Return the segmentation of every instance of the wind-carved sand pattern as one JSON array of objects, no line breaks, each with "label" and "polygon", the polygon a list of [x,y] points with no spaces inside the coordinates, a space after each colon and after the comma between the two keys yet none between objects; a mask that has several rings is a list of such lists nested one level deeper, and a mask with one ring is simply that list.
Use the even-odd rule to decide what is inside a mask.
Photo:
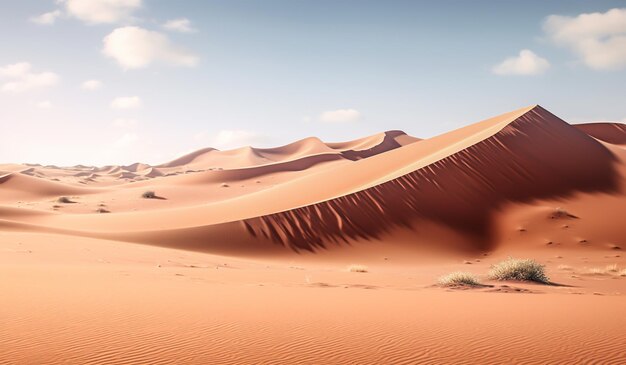
[{"label": "wind-carved sand pattern", "polygon": [[[277,148],[245,147],[228,151],[206,148],[159,165],[137,164],[104,167],[21,164],[0,164],[0,279],[3,302],[0,313],[0,364],[115,364],[138,363],[163,364],[318,364],[322,363],[395,364],[544,364],[623,364],[626,353],[626,253],[626,225],[626,126],[616,123],[570,125],[539,106],[530,106],[428,139],[414,138],[400,131],[388,131],[352,141],[330,143],[311,137]],[[531,259],[543,268],[550,282],[501,281],[490,278],[491,267],[510,258]],[[437,279],[459,271],[481,285],[441,286]]]}]

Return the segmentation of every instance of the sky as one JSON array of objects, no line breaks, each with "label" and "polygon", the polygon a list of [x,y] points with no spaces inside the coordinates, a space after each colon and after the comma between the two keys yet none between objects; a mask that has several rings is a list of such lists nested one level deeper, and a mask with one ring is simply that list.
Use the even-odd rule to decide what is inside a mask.
[{"label": "sky", "polygon": [[626,120],[626,1],[514,1],[222,0],[0,0],[0,163],[84,164],[95,165],[165,162],[186,153],[208,146],[226,149],[247,145],[262,147],[278,146],[313,135],[330,142],[354,139],[388,130],[399,129],[423,139],[527,105],[539,104],[570,123]]}]

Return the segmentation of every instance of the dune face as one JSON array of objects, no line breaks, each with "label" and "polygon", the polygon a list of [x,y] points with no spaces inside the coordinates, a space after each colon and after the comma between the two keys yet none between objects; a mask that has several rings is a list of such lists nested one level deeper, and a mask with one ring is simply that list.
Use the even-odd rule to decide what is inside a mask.
[{"label": "dune face", "polygon": [[626,145],[626,125],[619,123],[589,123],[585,124],[581,124],[575,125],[576,128],[593,137],[608,143],[619,145]]},{"label": "dune face", "polygon": [[[626,318],[623,313],[626,284],[626,227],[623,223],[626,212],[626,130],[622,124],[602,123],[571,125],[536,104],[430,138],[419,139],[398,131],[388,131],[352,141],[327,143],[313,137],[275,148],[244,147],[227,151],[205,148],[156,166],[140,163],[118,166],[44,166],[36,164],[0,164],[0,278],[0,290],[6,298],[0,313],[0,363],[191,363],[278,363],[282,364],[357,363],[459,363],[590,363],[620,364],[626,356]],[[486,275],[493,265],[510,256],[534,258],[547,269],[551,285],[513,281],[501,282]],[[474,273],[485,286],[433,287],[438,277],[453,271]]]}]

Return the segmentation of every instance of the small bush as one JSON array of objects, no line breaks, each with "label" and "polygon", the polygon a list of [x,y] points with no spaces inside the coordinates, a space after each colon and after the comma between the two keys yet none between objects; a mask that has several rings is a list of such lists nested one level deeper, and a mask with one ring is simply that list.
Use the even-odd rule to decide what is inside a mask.
[{"label": "small bush", "polygon": [[351,265],[347,267],[349,272],[368,273],[368,269],[367,266],[361,265]]},{"label": "small bush", "polygon": [[68,197],[62,196],[63,197],[59,197],[57,200],[58,203],[62,203],[66,204],[73,203],[73,201],[71,201]]},{"label": "small bush", "polygon": [[438,284],[441,286],[447,286],[445,287],[454,286],[477,286],[481,285],[478,280],[473,274],[465,272],[454,272],[449,274],[442,276],[438,279]]},{"label": "small bush", "polygon": [[99,208],[95,211],[98,213],[110,213],[110,211],[104,208]]},{"label": "small bush", "polygon": [[156,193],[153,191],[146,191],[142,194],[142,198],[148,199],[152,199],[156,198]]},{"label": "small bush", "polygon": [[549,283],[549,279],[544,272],[544,266],[531,259],[520,259],[510,258],[492,266],[488,275],[491,279],[504,281],[505,280],[532,281],[542,283]]}]

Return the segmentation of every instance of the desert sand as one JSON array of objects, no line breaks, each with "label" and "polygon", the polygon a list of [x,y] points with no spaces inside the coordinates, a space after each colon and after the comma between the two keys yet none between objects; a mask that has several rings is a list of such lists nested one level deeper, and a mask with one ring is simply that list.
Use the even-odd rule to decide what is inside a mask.
[{"label": "desert sand", "polygon": [[[156,166],[140,163],[123,166],[45,166],[34,164],[0,164],[0,364],[125,364],[129,363],[240,364],[625,364],[626,349],[626,126],[618,123],[570,124],[535,104],[428,139],[415,138],[400,131],[389,131],[349,142],[327,143],[313,137],[275,148],[245,147],[228,151],[206,148]],[[490,266],[508,257],[530,258],[545,266],[550,284],[489,279]],[[458,270],[476,274],[484,286],[440,287],[437,278]]]}]

